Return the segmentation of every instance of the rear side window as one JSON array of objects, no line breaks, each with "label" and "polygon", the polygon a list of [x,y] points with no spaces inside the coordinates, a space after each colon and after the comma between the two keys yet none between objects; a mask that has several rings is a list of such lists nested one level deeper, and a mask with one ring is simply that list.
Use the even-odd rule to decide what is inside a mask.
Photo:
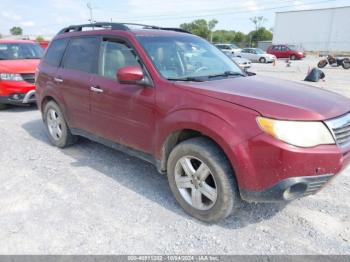
[{"label": "rear side window", "polygon": [[116,72],[121,68],[127,66],[141,66],[139,59],[133,49],[123,42],[107,41],[102,42],[100,58],[99,75],[112,79],[116,79]]},{"label": "rear side window", "polygon": [[59,66],[60,63],[68,42],[70,40],[66,38],[63,39],[61,39],[55,40],[51,43],[43,60],[46,63],[53,66]]},{"label": "rear side window", "polygon": [[99,39],[94,37],[83,37],[81,38],[75,38],[71,39],[64,58],[63,67],[66,68],[85,72],[92,73],[97,73],[97,65],[99,49]]}]

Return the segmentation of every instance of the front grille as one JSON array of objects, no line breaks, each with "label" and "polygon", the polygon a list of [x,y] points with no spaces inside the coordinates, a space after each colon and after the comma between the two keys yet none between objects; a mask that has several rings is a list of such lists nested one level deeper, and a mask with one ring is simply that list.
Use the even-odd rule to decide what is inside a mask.
[{"label": "front grille", "polygon": [[26,81],[27,83],[34,84],[35,82],[35,74],[33,73],[23,73],[25,74],[21,74],[21,75],[25,82]]},{"label": "front grille", "polygon": [[337,118],[326,121],[327,126],[329,127],[332,132],[334,138],[336,142],[339,146],[344,147],[350,145],[350,113],[347,114]]}]

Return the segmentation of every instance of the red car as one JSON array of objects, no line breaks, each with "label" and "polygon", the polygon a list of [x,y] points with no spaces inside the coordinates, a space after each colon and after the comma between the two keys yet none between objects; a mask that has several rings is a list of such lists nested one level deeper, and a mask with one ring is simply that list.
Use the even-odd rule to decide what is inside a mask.
[{"label": "red car", "polygon": [[305,57],[305,55],[302,51],[296,50],[298,49],[294,46],[286,45],[272,45],[267,49],[267,53],[275,55],[278,58],[288,58],[292,60],[294,60],[301,59]]},{"label": "red car", "polygon": [[[113,23],[99,23],[91,25],[74,26],[63,29],[52,41],[38,69],[37,83],[37,98],[49,139],[53,145],[63,148],[75,143],[80,135],[141,158],[154,164],[161,173],[167,174],[170,187],[176,199],[185,211],[199,219],[211,222],[227,217],[234,209],[239,199],[256,202],[287,201],[316,193],[338,174],[350,161],[350,100],[340,95],[324,90],[291,82],[247,74],[217,48],[203,39],[178,29],[147,26],[137,28],[133,25]],[[101,30],[82,30],[88,27]]]},{"label": "red car", "polygon": [[39,63],[43,53],[42,49],[39,45],[32,41],[26,40],[22,40],[0,39],[0,108],[5,108],[7,104],[23,105],[24,104],[35,103],[35,86],[34,81],[35,71]]}]

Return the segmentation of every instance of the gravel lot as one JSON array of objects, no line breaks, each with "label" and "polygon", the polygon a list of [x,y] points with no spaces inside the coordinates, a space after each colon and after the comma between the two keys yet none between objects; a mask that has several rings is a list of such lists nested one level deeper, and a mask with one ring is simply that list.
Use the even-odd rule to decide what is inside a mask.
[{"label": "gravel lot", "polygon": [[[238,213],[216,225],[207,225],[190,217],[182,211],[173,198],[167,184],[166,177],[159,174],[152,165],[95,143],[84,140],[75,146],[64,150],[53,147],[49,144],[39,113],[35,108],[20,108],[12,107],[4,111],[0,111],[0,208],[0,254],[220,254],[350,254],[350,169],[346,170],[334,180],[332,184],[316,195],[297,200],[287,205],[265,204],[243,204]],[[293,62],[291,67],[287,68],[282,60],[275,66],[254,64],[252,70],[262,75],[267,75],[299,81],[304,78],[309,66],[315,64],[316,58]],[[327,81],[314,84],[350,96],[350,70],[346,71],[341,68],[330,68],[325,70]]]}]

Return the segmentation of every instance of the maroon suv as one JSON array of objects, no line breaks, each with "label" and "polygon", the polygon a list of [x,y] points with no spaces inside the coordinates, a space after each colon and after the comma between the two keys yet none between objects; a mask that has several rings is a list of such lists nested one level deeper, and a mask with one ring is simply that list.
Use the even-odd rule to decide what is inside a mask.
[{"label": "maroon suv", "polygon": [[[39,67],[36,81],[38,104],[52,144],[62,148],[73,144],[79,135],[121,150],[155,164],[161,173],[167,174],[171,190],[179,203],[188,213],[202,220],[212,222],[227,217],[240,199],[256,202],[287,201],[316,193],[350,162],[350,100],[337,94],[316,88],[291,82],[257,76],[249,76],[217,48],[201,38],[178,29],[111,23],[99,23],[92,25],[71,26],[62,30],[51,43]],[[92,31],[84,28],[93,26]]]}]

